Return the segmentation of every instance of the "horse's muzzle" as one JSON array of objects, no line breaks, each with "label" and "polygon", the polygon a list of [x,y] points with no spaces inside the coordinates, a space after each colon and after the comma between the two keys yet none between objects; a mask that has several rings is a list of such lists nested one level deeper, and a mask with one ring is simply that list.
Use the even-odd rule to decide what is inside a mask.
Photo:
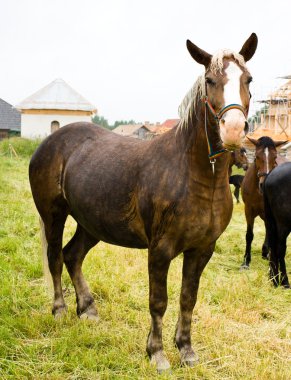
[{"label": "horse's muzzle", "polygon": [[264,194],[263,193],[264,182],[268,174],[269,173],[263,172],[258,172],[257,175],[259,179],[259,190],[260,194]]}]

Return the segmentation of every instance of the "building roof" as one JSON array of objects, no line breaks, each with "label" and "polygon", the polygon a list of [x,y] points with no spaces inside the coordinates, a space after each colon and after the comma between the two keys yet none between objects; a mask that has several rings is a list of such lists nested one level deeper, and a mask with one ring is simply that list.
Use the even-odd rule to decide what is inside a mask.
[{"label": "building roof", "polygon": [[177,125],[180,121],[180,119],[168,119],[162,123],[161,126],[167,128],[171,129]]},{"label": "building roof", "polygon": [[96,112],[96,107],[90,103],[82,96],[68,85],[63,79],[57,79],[52,82],[46,86],[22,101],[16,107],[21,110],[28,109],[72,110]]},{"label": "building roof", "polygon": [[159,135],[164,133],[167,132],[173,128],[179,123],[180,119],[168,119],[161,124],[156,126],[155,131],[156,134]]},{"label": "building roof", "polygon": [[2,99],[0,99],[0,129],[19,130],[20,130],[21,124],[21,115],[19,111],[13,107],[13,106]]},{"label": "building roof", "polygon": [[285,83],[276,90],[270,95],[271,99],[274,98],[280,98],[291,99],[291,79]]},{"label": "building roof", "polygon": [[120,125],[113,129],[113,132],[124,136],[131,136],[139,129],[143,127],[150,131],[150,129],[146,126],[143,124],[130,124],[126,125]]}]

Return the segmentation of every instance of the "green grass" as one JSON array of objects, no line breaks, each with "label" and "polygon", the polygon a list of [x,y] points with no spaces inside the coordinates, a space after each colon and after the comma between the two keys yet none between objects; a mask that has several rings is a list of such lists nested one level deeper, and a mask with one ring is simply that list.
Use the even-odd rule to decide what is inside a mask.
[{"label": "green grass", "polygon": [[[147,252],[116,247],[101,243],[90,252],[84,263],[84,272],[96,301],[101,319],[98,324],[77,320],[73,288],[65,269],[63,274],[66,299],[69,308],[67,316],[57,322],[51,315],[51,297],[43,283],[38,218],[31,196],[27,176],[28,158],[13,159],[1,156],[0,161],[0,316],[0,379],[152,379],[157,377],[155,369],[151,367],[145,353],[145,344],[150,322],[148,305]],[[179,367],[179,355],[172,342],[178,313],[178,305],[181,277],[182,256],[175,259],[170,268],[168,284],[169,304],[164,320],[164,345],[172,366],[172,372],[158,378],[163,379],[208,379],[291,380],[291,292],[271,286],[267,274],[267,263],[261,259],[260,249],[263,241],[264,231],[262,222],[256,221],[251,270],[243,272],[239,271],[244,251],[245,223],[242,204],[235,204],[233,218],[228,228],[219,240],[213,257],[202,275],[198,299],[193,318],[192,337],[193,345],[200,358],[200,363],[193,369]],[[68,219],[65,240],[69,239],[74,229],[74,220]],[[287,266],[290,274],[290,245],[289,241],[287,260]]]},{"label": "green grass", "polygon": [[29,139],[18,137],[12,137],[14,138],[5,139],[1,141],[0,142],[0,158],[1,156],[8,157],[6,156],[13,157],[31,157],[36,148],[38,147],[41,141],[40,139]]}]

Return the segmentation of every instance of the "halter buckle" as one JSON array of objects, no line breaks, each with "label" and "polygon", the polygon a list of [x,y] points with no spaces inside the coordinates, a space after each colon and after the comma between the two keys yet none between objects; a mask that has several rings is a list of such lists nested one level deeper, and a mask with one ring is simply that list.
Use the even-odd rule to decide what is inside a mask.
[{"label": "halter buckle", "polygon": [[214,175],[215,172],[215,167],[216,159],[210,159],[210,163],[212,166],[212,171]]}]

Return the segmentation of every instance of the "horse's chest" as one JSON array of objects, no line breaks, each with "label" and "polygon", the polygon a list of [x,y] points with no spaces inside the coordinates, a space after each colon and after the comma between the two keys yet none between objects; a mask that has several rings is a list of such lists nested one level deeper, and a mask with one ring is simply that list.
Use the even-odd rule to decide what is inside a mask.
[{"label": "horse's chest", "polygon": [[232,200],[229,188],[226,187],[223,191],[203,191],[197,192],[189,196],[187,200],[181,202],[177,208],[176,212],[176,216],[172,221],[171,225],[168,232],[171,236],[179,236],[179,240],[184,249],[192,247],[210,244],[218,239],[218,238],[226,228],[230,220],[232,212]]},{"label": "horse's chest", "polygon": [[188,223],[188,235],[185,237],[190,241],[197,242],[195,241],[212,242],[218,239],[218,238],[226,228],[230,220],[232,209],[232,204],[226,200],[217,202],[213,201],[206,209],[200,208],[199,210],[195,209],[193,211],[192,217],[189,218]]}]

